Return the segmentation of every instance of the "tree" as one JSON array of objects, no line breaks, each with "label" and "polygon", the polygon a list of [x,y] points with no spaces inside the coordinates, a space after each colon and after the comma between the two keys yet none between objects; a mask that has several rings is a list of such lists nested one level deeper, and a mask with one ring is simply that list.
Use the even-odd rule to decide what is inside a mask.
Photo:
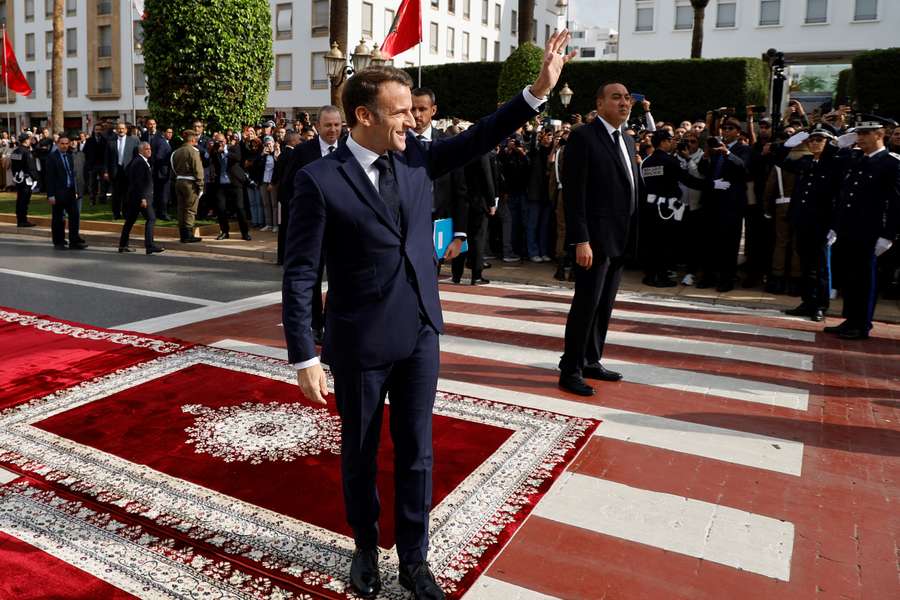
[{"label": "tree", "polygon": [[186,127],[195,119],[204,120],[213,129],[235,128],[258,120],[266,107],[270,77],[273,65],[271,17],[268,0],[145,0],[143,55],[148,85],[148,105],[151,113],[163,126]]},{"label": "tree", "polygon": [[534,0],[518,0],[518,43],[520,46],[526,43],[532,43],[535,35],[534,28],[534,8],[535,4]]},{"label": "tree", "polygon": [[[340,49],[346,58],[350,56],[351,50],[348,45],[348,0],[331,0],[330,5],[329,32],[329,39],[333,42],[337,42]],[[331,104],[340,107],[341,105],[340,97],[342,85],[336,88],[331,85]]]},{"label": "tree", "polygon": [[51,114],[50,123],[52,130],[58,132],[63,130],[64,122],[64,116],[62,80],[63,44],[64,29],[63,20],[64,0],[54,0],[53,11],[52,63],[51,108]]},{"label": "tree", "polygon": [[824,77],[817,75],[804,75],[799,79],[798,91],[807,92],[813,92],[828,91],[828,83]]},{"label": "tree", "polygon": [[709,0],[691,0],[691,4],[693,8],[694,12],[692,35],[691,58],[701,58],[702,54],[703,37],[703,33],[705,17],[705,10],[709,3]]},{"label": "tree", "polygon": [[544,51],[529,41],[520,45],[504,62],[500,75],[497,88],[497,102],[506,102],[520,92],[526,86],[535,80],[540,71],[543,61]]}]

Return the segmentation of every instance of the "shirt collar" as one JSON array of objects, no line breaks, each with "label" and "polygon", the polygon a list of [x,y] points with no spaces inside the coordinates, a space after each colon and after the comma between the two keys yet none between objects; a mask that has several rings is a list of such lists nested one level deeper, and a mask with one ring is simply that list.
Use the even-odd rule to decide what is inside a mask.
[{"label": "shirt collar", "polygon": [[874,156],[887,149],[888,148],[884,147],[880,149],[867,154],[866,156],[870,158]]},{"label": "shirt collar", "polygon": [[337,142],[334,144],[328,144],[322,137],[318,137],[320,148],[320,152],[323,156],[328,154],[328,150],[330,147],[337,148]]},{"label": "shirt collar", "polygon": [[598,115],[597,117],[605,127],[609,135],[612,136],[615,131],[620,131],[620,129],[615,127]]},{"label": "shirt collar", "polygon": [[411,130],[411,133],[418,138],[419,136],[423,137],[425,141],[431,142],[433,139],[433,125],[430,124],[426,130],[421,133],[416,133],[415,130]]},{"label": "shirt collar", "polygon": [[354,140],[351,133],[347,138],[346,146],[350,150],[354,157],[364,170],[368,170],[372,168],[374,162],[378,159],[380,155],[362,146]]}]

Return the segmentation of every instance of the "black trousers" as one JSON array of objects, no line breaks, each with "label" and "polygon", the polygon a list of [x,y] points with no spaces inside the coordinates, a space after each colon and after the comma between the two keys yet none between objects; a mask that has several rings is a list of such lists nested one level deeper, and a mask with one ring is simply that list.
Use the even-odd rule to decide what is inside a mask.
[{"label": "black trousers", "polygon": [[221,232],[226,234],[230,232],[229,221],[229,215],[232,208],[236,211],[239,227],[242,235],[248,234],[249,228],[244,207],[243,190],[242,186],[234,184],[220,184],[216,188],[217,214]]},{"label": "black trousers", "polygon": [[277,264],[282,265],[284,262],[284,256],[286,244],[286,238],[290,213],[289,210],[289,204],[286,202],[278,202],[280,213],[280,224],[277,236]]},{"label": "black trousers", "polygon": [[800,262],[800,272],[802,283],[801,297],[803,304],[815,309],[827,310],[830,303],[830,293],[828,263],[828,247],[826,241],[827,231],[816,230],[811,228],[799,228],[794,231]]},{"label": "black trousers", "polygon": [[842,294],[844,302],[843,316],[852,326],[861,328],[864,332],[872,329],[872,320],[877,299],[877,279],[876,275],[877,261],[874,252],[874,242],[869,242],[858,240],[846,240],[842,242],[840,236],[836,245],[840,244],[839,258],[842,276]]},{"label": "black trousers", "polygon": [[139,215],[142,215],[146,219],[144,235],[144,241],[145,249],[151,248],[154,244],[154,227],[156,219],[154,207],[150,202],[146,208],[142,208],[139,202],[129,199],[124,206],[125,214],[125,221],[120,237],[119,248],[128,246],[130,233]]},{"label": "black trousers", "polygon": [[74,188],[56,193],[55,202],[51,208],[51,229],[53,244],[58,246],[63,244],[65,240],[66,214],[68,217],[69,243],[74,244],[79,242],[79,234],[80,212]]},{"label": "black trousers", "polygon": [[583,366],[601,361],[611,314],[621,278],[624,262],[622,258],[611,259],[603,256],[595,249],[594,262],[590,270],[575,265],[575,290],[565,329],[565,348],[560,367],[563,374],[580,374]]},{"label": "black trousers", "polygon": [[27,214],[32,194],[32,187],[23,183],[21,184],[16,184],[16,208],[15,206],[17,224],[22,225],[28,222]]},{"label": "black trousers", "polygon": [[171,195],[171,179],[167,177],[160,178],[158,177],[154,179],[154,189],[153,206],[154,212],[162,218],[168,220],[168,214],[169,202]]},{"label": "black trousers", "polygon": [[710,220],[708,231],[711,244],[707,249],[707,265],[704,277],[716,279],[723,283],[733,282],[736,274],[743,220],[743,209],[738,206],[713,206],[705,209],[708,213]]},{"label": "black trousers", "polygon": [[107,191],[109,187],[109,182],[104,181],[102,176],[103,168],[99,167],[90,168],[85,167],[84,173],[87,190],[87,194],[90,198],[92,204],[99,202],[105,202]]},{"label": "black trousers", "polygon": [[426,561],[429,542],[428,528],[432,496],[432,416],[439,366],[439,337],[432,327],[422,322],[420,327],[417,344],[409,357],[380,368],[365,370],[333,368],[337,406],[342,419],[342,447],[341,458],[344,500],[348,522],[352,528],[357,547],[374,550],[378,542],[380,502],[376,486],[377,458],[386,395],[390,394],[389,423],[394,449],[395,521],[397,549],[401,565]]},{"label": "black trousers", "polygon": [[452,260],[451,267],[453,280],[461,280],[466,262],[471,262],[472,282],[482,277],[484,258],[484,248],[487,230],[487,216],[480,208],[476,210],[470,210],[468,217],[468,223],[467,238],[468,250]]},{"label": "black trousers", "polygon": [[124,205],[127,201],[127,197],[128,181],[125,167],[120,167],[117,172],[113,180],[112,207],[112,211],[115,219],[122,219],[122,210]]}]

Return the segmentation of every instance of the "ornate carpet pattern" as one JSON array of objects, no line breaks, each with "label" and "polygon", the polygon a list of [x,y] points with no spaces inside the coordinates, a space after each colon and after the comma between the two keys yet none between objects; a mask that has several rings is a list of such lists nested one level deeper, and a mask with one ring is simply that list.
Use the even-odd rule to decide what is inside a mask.
[{"label": "ornate carpet pattern", "polygon": [[[0,530],[138,598],[220,597],[255,598],[353,597],[346,581],[354,540],[344,522],[339,470],[339,418],[332,408],[312,408],[299,401],[294,370],[283,361],[211,348],[147,345],[143,359],[61,389],[52,385],[45,394],[0,411],[0,465],[22,476],[0,489]],[[429,562],[451,597],[460,597],[496,555],[596,428],[599,422],[440,392],[434,410],[435,482]],[[386,426],[381,443],[379,490],[382,500],[382,568],[385,598],[407,598],[397,581],[397,559],[393,549],[391,445]],[[9,336],[0,331],[0,351]]]}]

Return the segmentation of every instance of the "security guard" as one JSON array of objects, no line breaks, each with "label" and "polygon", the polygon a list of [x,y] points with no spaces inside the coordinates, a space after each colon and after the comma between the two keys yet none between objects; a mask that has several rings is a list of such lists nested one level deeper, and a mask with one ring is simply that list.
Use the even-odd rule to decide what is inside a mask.
[{"label": "security guard", "polygon": [[[828,233],[833,224],[834,206],[842,178],[839,166],[838,149],[832,142],[836,139],[829,129],[820,124],[810,130],[795,134],[773,153],[774,163],[785,171],[796,174],[796,179],[787,214],[799,257],[802,283],[801,304],[795,308],[784,311],[788,315],[809,317],[816,322],[822,322],[829,306]],[[804,143],[810,153],[798,158],[789,158],[792,149]]]},{"label": "security guard", "polygon": [[860,340],[868,338],[876,301],[876,260],[896,242],[900,217],[900,155],[890,153],[884,146],[884,131],[882,123],[875,121],[865,121],[837,140],[841,146],[848,147],[855,142],[857,149],[841,153],[844,159],[843,178],[835,207],[834,226],[828,235],[831,243],[837,241],[843,278],[844,322],[837,326],[824,328],[826,332],[838,334],[843,339]]},{"label": "security guard", "polygon": [[647,240],[644,247],[646,269],[643,284],[654,287],[673,287],[678,284],[670,278],[668,271],[672,265],[673,247],[678,229],[685,213],[686,205],[681,199],[682,193],[679,182],[689,187],[702,188],[702,180],[692,178],[672,153],[674,145],[672,134],[663,128],[654,132],[651,139],[654,150],[641,164],[641,170],[646,192],[646,201],[643,205],[642,239]]},{"label": "security guard", "polygon": [[18,227],[34,227],[34,223],[28,221],[27,213],[32,193],[36,185],[37,176],[36,161],[31,151],[32,135],[29,131],[19,136],[19,143],[10,156],[10,167],[16,187],[16,218]]},{"label": "security guard", "polygon": [[200,197],[204,189],[204,176],[202,160],[197,147],[197,133],[193,130],[185,130],[182,134],[184,142],[171,156],[172,171],[175,177],[175,187],[180,235],[180,242],[185,243],[199,242],[203,239],[193,235],[193,230]]}]

